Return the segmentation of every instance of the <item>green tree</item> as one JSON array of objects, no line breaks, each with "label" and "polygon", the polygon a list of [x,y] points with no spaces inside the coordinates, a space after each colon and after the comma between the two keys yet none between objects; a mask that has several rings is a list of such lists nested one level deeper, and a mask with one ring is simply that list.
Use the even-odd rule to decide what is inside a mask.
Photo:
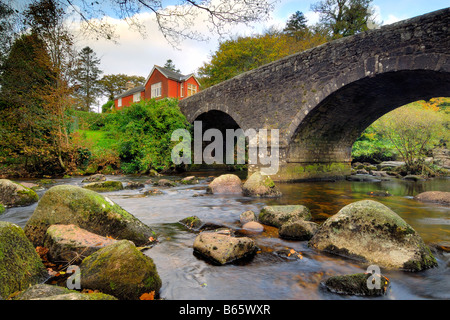
[{"label": "green tree", "polygon": [[131,76],[123,74],[111,74],[109,75],[104,75],[99,82],[102,93],[108,97],[108,100],[113,100],[118,95],[126,91],[127,91],[127,85],[131,82],[133,86],[144,85],[145,81],[145,77],[139,76],[134,76],[136,75]]},{"label": "green tree", "polygon": [[173,71],[176,72],[180,73],[181,71],[178,69],[177,69],[175,65],[171,59],[168,59],[165,64],[164,67],[165,68]]},{"label": "green tree", "polygon": [[313,11],[320,14],[320,22],[330,31],[332,38],[338,38],[353,35],[360,32],[368,30],[368,22],[373,22],[372,11],[370,7],[372,0],[322,0],[312,5],[311,7]]},{"label": "green tree", "polygon": [[283,31],[289,34],[294,34],[300,31],[307,29],[307,20],[303,13],[299,11],[297,11],[293,14],[292,14],[287,22],[285,27]]},{"label": "green tree", "polygon": [[74,71],[74,79],[77,81],[78,87],[75,94],[79,102],[78,110],[86,111],[91,111],[91,109],[96,102],[101,89],[99,80],[102,72],[99,67],[100,63],[100,59],[97,58],[95,52],[88,46],[82,49],[79,53],[79,57],[76,63],[76,67]]}]

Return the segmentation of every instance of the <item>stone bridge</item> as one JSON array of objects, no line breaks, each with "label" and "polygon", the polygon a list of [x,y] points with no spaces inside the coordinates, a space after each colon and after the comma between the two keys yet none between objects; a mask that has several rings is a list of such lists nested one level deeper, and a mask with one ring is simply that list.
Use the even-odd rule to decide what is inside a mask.
[{"label": "stone bridge", "polygon": [[[350,173],[352,145],[366,128],[383,115],[403,105],[419,100],[427,100],[434,97],[450,97],[450,8],[448,8],[353,36],[337,40],[303,52],[295,54],[253,70],[202,91],[180,102],[180,108],[190,122],[202,119],[204,128],[233,129],[280,129],[280,170],[272,178],[277,181],[291,181],[317,179],[341,178]],[[249,172],[259,169],[256,165],[249,168]]]}]

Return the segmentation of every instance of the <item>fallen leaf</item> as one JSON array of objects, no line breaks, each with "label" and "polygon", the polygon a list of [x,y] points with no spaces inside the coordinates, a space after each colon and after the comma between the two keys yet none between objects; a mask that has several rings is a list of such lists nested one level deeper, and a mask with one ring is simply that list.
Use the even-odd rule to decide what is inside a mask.
[{"label": "fallen leaf", "polygon": [[151,292],[142,294],[139,299],[142,300],[154,300],[155,291],[153,291]]}]

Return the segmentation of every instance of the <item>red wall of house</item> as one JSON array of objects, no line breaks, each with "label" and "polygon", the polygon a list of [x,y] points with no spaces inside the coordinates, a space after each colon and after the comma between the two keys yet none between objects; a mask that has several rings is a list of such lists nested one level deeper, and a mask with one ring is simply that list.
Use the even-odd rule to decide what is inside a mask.
[{"label": "red wall of house", "polygon": [[195,79],[194,77],[189,77],[184,83],[183,93],[183,98],[187,97],[188,91],[188,84],[192,84],[196,86],[197,88],[197,92],[199,92],[199,85]]},{"label": "red wall of house", "polygon": [[166,97],[168,93],[168,85],[167,83],[168,79],[163,75],[158,71],[160,70],[155,69],[149,80],[146,84],[145,89],[145,99],[151,99],[151,85],[160,82],[162,82],[162,87],[161,89],[162,97]]},{"label": "red wall of house", "polygon": [[[122,97],[122,107],[118,107],[118,99],[115,99],[115,109],[118,110],[124,107],[129,106],[132,102],[133,104],[133,94],[125,97]],[[144,93],[144,91],[142,91],[141,94],[141,101],[145,98]]]}]

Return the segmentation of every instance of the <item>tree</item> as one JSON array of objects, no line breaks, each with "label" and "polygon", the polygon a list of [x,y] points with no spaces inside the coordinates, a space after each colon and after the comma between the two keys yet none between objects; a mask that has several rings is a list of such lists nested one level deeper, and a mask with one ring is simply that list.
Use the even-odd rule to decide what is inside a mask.
[{"label": "tree", "polygon": [[127,91],[127,84],[131,82],[133,86],[144,85],[145,81],[145,77],[139,76],[134,76],[136,75],[131,76],[123,74],[111,74],[109,75],[104,75],[99,82],[102,93],[108,97],[108,100],[114,100],[116,96],[126,91]]},{"label": "tree", "polygon": [[78,87],[75,94],[77,96],[79,103],[78,109],[85,111],[90,111],[93,106],[97,101],[98,95],[100,92],[100,84],[99,82],[102,71],[99,69],[100,61],[96,56],[95,52],[88,46],[79,51],[79,57],[76,63],[75,73],[74,77],[77,82]]},{"label": "tree", "polygon": [[307,27],[307,20],[303,13],[299,11],[295,12],[297,13],[292,14],[286,24],[286,26],[283,31],[289,34],[293,34],[299,31],[305,30]]},{"label": "tree", "polygon": [[8,53],[15,38],[16,32],[17,12],[11,8],[11,6],[1,0],[0,1],[0,37],[3,41],[0,41],[0,65],[6,57]]},{"label": "tree", "polygon": [[180,73],[181,71],[175,67],[175,66],[172,60],[170,59],[168,59],[165,64],[164,67],[165,68],[173,71],[176,72]]},{"label": "tree", "polygon": [[366,31],[368,30],[368,22],[373,22],[372,11],[369,7],[373,0],[322,0],[312,5],[311,7],[313,11],[320,14],[321,23],[329,29],[332,37],[337,38],[353,35],[359,32]]}]

